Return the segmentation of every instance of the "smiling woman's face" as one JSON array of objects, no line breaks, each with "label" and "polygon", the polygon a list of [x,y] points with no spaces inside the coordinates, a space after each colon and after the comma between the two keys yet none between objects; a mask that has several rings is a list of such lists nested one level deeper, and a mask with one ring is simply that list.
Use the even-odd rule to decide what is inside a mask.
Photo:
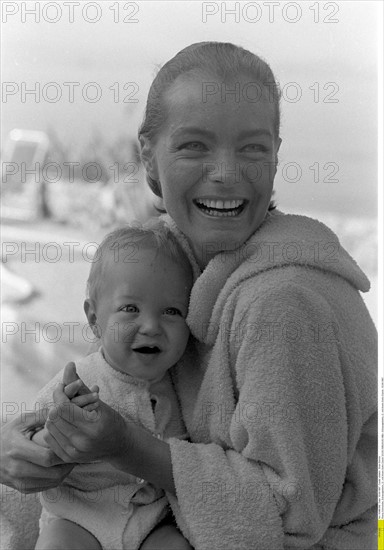
[{"label": "smiling woman's face", "polygon": [[[201,266],[205,266],[212,256],[223,250],[233,250],[242,245],[263,222],[271,199],[280,139],[274,135],[274,104],[265,93],[256,95],[256,85],[251,86],[249,77],[239,76],[236,81],[221,82],[217,79],[196,75],[192,78],[179,77],[165,94],[166,119],[153,147],[146,166],[150,176],[160,182],[165,208],[180,229],[187,237]],[[214,94],[204,96],[204,90],[216,90]]]}]

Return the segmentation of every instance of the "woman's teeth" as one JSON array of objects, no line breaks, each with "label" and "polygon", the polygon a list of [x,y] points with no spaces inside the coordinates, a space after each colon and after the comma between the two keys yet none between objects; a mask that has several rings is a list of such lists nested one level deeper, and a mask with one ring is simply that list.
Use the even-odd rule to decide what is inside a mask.
[{"label": "woman's teeth", "polygon": [[198,207],[205,213],[211,216],[218,217],[224,217],[235,216],[239,214],[243,209],[245,201],[243,200],[223,200],[197,199],[195,202]]}]

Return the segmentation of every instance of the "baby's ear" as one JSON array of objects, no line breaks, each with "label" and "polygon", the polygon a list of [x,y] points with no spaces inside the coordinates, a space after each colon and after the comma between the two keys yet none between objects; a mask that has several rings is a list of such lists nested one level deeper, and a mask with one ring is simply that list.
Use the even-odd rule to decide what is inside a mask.
[{"label": "baby's ear", "polygon": [[148,175],[153,179],[157,181],[159,180],[158,174],[157,165],[154,153],[154,149],[150,143],[149,139],[141,135],[139,139],[141,148],[141,159]]},{"label": "baby's ear", "polygon": [[88,322],[92,330],[92,331],[97,338],[100,338],[99,329],[98,325],[97,324],[97,320],[96,311],[93,300],[87,299],[84,302],[84,310],[88,320]]}]

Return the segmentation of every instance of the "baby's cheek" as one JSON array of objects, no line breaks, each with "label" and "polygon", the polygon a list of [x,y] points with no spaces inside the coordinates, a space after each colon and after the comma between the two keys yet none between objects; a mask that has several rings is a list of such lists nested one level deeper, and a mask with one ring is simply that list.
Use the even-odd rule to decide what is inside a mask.
[{"label": "baby's cheek", "polygon": [[190,334],[190,332],[188,326],[184,323],[183,327],[181,327],[180,332],[179,340],[180,344],[180,347],[182,350],[183,353],[187,344]]},{"label": "baby's cheek", "polygon": [[116,320],[107,327],[108,335],[107,337],[110,342],[128,344],[133,342],[137,327],[136,323],[132,321],[125,319]]}]

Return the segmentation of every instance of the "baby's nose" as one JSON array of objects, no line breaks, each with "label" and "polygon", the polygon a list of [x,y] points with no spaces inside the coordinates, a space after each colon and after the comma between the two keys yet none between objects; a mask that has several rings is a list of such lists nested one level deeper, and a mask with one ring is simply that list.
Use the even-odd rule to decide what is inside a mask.
[{"label": "baby's nose", "polygon": [[160,334],[161,328],[159,320],[156,316],[152,315],[145,315],[140,318],[139,327],[139,331],[143,334],[149,335],[150,336],[154,336]]}]

